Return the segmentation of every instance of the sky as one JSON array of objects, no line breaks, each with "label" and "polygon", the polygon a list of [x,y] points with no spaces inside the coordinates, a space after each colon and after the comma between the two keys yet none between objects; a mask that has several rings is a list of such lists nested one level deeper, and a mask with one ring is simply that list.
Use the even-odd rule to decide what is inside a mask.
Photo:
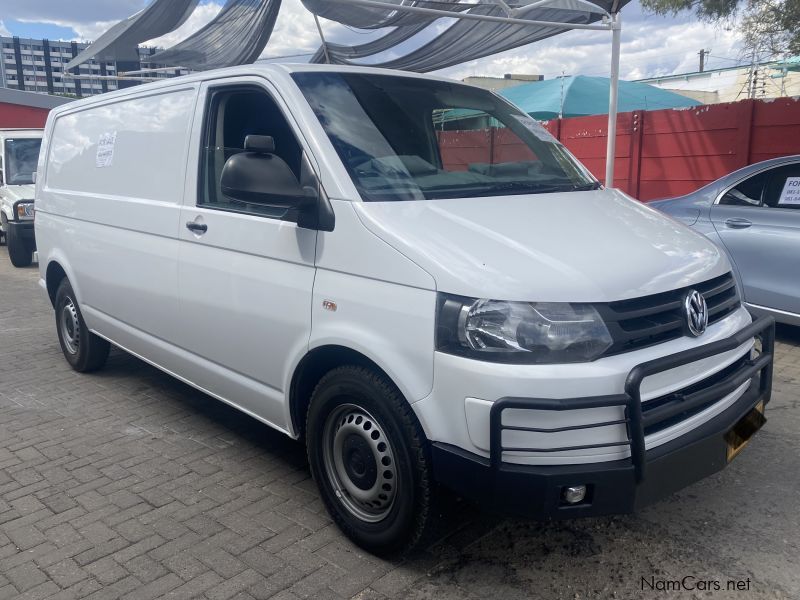
[{"label": "sky", "polygon": [[[698,52],[702,49],[711,50],[706,62],[708,68],[728,67],[744,62],[741,52],[741,43],[734,28],[699,22],[694,16],[664,17],[645,13],[636,0],[622,10],[623,28],[621,62],[621,76],[627,80],[696,71],[699,63]],[[610,33],[599,31],[572,31],[538,43],[446,69],[441,74],[459,79],[472,75],[501,76],[506,73],[540,74],[549,79],[563,74],[574,75],[608,76],[610,60]],[[149,0],[0,0],[0,34],[35,38],[93,40],[116,22],[133,14],[145,6]],[[311,15],[298,0],[284,0],[276,28],[263,57],[282,57],[312,52],[319,46],[319,36]],[[187,37],[213,18],[220,10],[223,0],[201,0],[200,6],[181,28],[148,44],[167,47]],[[370,39],[369,35],[323,20],[322,24],[327,40],[342,43],[362,43]],[[304,61],[305,57],[299,56],[291,60]],[[375,58],[384,59],[389,57],[388,53]]]}]

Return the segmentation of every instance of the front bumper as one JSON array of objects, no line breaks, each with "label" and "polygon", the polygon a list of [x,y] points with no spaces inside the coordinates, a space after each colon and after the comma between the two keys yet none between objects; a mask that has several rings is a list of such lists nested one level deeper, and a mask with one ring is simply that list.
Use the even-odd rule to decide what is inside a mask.
[{"label": "front bumper", "polygon": [[31,221],[9,221],[8,224],[9,230],[13,230],[18,238],[25,240],[30,240],[31,242],[35,242],[35,236],[34,223]]},{"label": "front bumper", "polygon": [[[724,468],[728,462],[728,446],[725,435],[760,402],[768,403],[771,394],[774,345],[774,319],[765,316],[728,338],[641,364],[632,369],[626,379],[625,394],[569,399],[505,398],[494,403],[491,412],[491,451],[488,459],[448,444],[435,442],[432,447],[434,475],[437,480],[462,495],[495,510],[538,518],[563,518],[629,513]],[[630,458],[614,461],[567,465],[521,465],[502,461],[504,452],[554,452],[598,447],[592,444],[565,448],[520,448],[503,446],[503,430],[518,430],[554,433],[559,431],[517,426],[503,422],[503,411],[510,409],[566,411],[610,406],[624,407],[627,442],[620,443],[630,447]],[[640,388],[646,377],[738,348],[754,337],[760,339],[761,349],[757,356],[743,360],[708,385],[691,386],[643,415]],[[673,440],[647,451],[645,447],[645,431],[655,423],[676,418],[724,397],[748,383],[747,389],[733,404],[704,424]],[[562,488],[575,485],[587,485],[589,492],[583,504],[569,505],[561,501]],[[589,430],[609,423],[595,423],[571,428]]]}]

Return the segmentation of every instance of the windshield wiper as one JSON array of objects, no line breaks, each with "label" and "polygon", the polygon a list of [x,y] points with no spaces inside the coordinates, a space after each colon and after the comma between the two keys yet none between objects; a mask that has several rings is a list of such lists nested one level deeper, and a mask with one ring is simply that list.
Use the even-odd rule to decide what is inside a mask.
[{"label": "windshield wiper", "polygon": [[601,184],[596,181],[584,184],[577,184],[572,186],[572,191],[584,191],[597,190],[601,188]]},{"label": "windshield wiper", "polygon": [[478,190],[478,195],[484,196],[488,195],[492,195],[504,192],[509,192],[531,194],[540,194],[562,192],[574,191],[574,186],[568,183],[558,184],[551,183],[545,184],[538,184],[530,182],[524,182],[519,181],[515,182],[505,182],[487,186]]}]

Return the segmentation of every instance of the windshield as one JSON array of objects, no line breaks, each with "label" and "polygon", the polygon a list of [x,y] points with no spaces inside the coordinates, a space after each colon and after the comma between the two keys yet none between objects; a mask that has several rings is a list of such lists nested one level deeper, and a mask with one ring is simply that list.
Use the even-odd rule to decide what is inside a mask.
[{"label": "windshield", "polygon": [[33,173],[37,170],[37,165],[41,143],[41,138],[21,138],[19,139],[9,139],[5,141],[5,153],[6,157],[5,166],[5,183],[8,185],[22,185],[33,184]]},{"label": "windshield", "polygon": [[596,189],[600,185],[543,126],[491,92],[460,84],[391,75],[309,72],[292,75],[307,99],[349,173],[364,201],[418,200],[528,194]]}]

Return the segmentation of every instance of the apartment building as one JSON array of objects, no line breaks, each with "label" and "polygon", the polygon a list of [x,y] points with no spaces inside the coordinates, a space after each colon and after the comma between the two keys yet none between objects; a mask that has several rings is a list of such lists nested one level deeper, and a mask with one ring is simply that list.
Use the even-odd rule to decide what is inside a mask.
[{"label": "apartment building", "polygon": [[[139,61],[132,61],[124,64],[111,61],[90,60],[66,73],[64,66],[90,44],[73,41],[53,41],[45,39],[20,38],[16,37],[0,37],[0,87],[17,90],[77,97],[85,97],[135,85],[141,82],[114,79],[119,73],[144,69],[161,68],[166,66],[152,63],[148,58],[157,52],[158,48],[142,47],[138,49]],[[176,69],[149,74],[148,77],[166,78],[186,74],[186,70]]]}]

